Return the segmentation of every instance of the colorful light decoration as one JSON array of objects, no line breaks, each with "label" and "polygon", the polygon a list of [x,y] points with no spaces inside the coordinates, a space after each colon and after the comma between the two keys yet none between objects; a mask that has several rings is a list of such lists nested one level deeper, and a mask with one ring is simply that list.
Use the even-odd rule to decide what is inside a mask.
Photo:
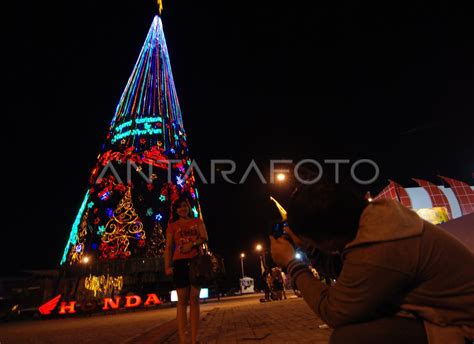
[{"label": "colorful light decoration", "polygon": [[106,213],[109,218],[113,216],[113,209],[111,208],[107,208],[106,211]]},{"label": "colorful light decoration", "polygon": [[[59,263],[61,264],[65,263],[67,258],[68,253],[71,247],[74,247],[77,241],[77,235],[80,222],[81,222],[82,216],[86,207],[89,195],[89,191],[88,189],[85,196],[78,213],[74,222],[72,228],[68,242],[66,245],[61,262]],[[74,248],[72,248],[71,251],[74,251]]]},{"label": "colorful light decoration", "polygon": [[93,291],[95,297],[98,293],[107,294],[111,293],[113,290],[117,292],[121,291],[123,287],[123,276],[117,276],[117,277],[106,275],[107,276],[102,275],[100,276],[90,275],[85,278],[85,289]]},{"label": "colorful light decoration", "polygon": [[153,230],[151,233],[148,244],[146,256],[151,257],[162,256],[165,250],[166,239],[161,225],[159,221],[156,221]]},{"label": "colorful light decoration", "polygon": [[107,200],[110,196],[110,192],[106,190],[104,191],[100,193],[99,192],[99,196],[102,201]]},{"label": "colorful light decoration", "polygon": [[[76,217],[61,263],[77,264],[85,254],[91,258],[92,264],[100,260],[125,259],[131,257],[155,257],[161,255],[164,245],[164,230],[159,223],[168,224],[171,204],[183,194],[190,196],[194,217],[201,216],[197,193],[194,189],[194,179],[192,170],[185,178],[186,165],[191,165],[180,108],[173,79],[167,47],[160,18],[156,16],[153,21],[132,73],[123,92],[110,125],[102,151],[97,157],[97,163],[92,170],[90,178],[90,188]],[[151,174],[151,179],[144,183],[138,177],[131,181],[124,177],[128,162],[134,162],[134,169],[130,173],[138,175],[142,172]],[[171,169],[172,181],[168,182],[167,176],[170,159],[181,161]],[[110,164],[117,171],[103,170]],[[86,213],[85,207],[92,209],[90,214]]]},{"label": "colorful light decoration", "polygon": [[70,264],[80,261],[82,257],[84,252],[85,242],[87,234],[87,227],[88,229],[87,221],[89,213],[89,209],[86,209],[86,210],[81,221],[80,228],[80,229],[77,234],[76,241],[76,243],[71,250],[70,255]]},{"label": "colorful light decoration", "polygon": [[[154,293],[148,293],[144,303],[140,295],[115,296],[114,299],[107,297],[103,298],[100,301],[102,311],[116,310],[120,309],[122,304],[124,309],[136,308],[141,306],[146,307],[163,304],[162,303],[158,296]],[[54,298],[41,305],[38,309],[41,315],[50,315],[52,311],[56,309],[58,314],[62,315],[75,314],[79,311],[90,314],[92,312],[98,309],[98,303],[79,303],[76,301],[63,301],[59,303],[62,297],[61,293]],[[93,286],[90,286],[92,291]]]},{"label": "colorful light decoration", "polygon": [[[166,42],[163,31],[161,19],[156,16],[148,33],[147,37],[121,99],[117,107],[115,115],[111,123],[109,132],[111,145],[123,139],[129,146],[133,146],[140,150],[142,145],[139,141],[140,137],[145,137],[148,145],[157,143],[157,138],[165,144],[165,149],[182,146],[176,133],[181,132],[181,136],[185,137],[179,104],[173,79]],[[163,122],[172,124],[163,128]],[[147,130],[144,124],[152,125]]]},{"label": "colorful light decoration", "polygon": [[123,258],[129,257],[131,253],[129,250],[129,238],[144,238],[146,237],[142,222],[140,220],[133,206],[131,198],[131,189],[129,186],[124,197],[123,197],[114,213],[114,217],[110,218],[105,227],[105,231],[102,236],[102,244],[99,248],[102,252],[102,258],[108,259]]},{"label": "colorful light decoration", "polygon": [[163,8],[162,0],[157,0],[158,7],[158,11],[160,15],[161,15]]},{"label": "colorful light decoration", "polygon": [[98,227],[97,234],[101,236],[102,236],[102,235],[105,231],[105,226],[103,225],[99,226]]}]

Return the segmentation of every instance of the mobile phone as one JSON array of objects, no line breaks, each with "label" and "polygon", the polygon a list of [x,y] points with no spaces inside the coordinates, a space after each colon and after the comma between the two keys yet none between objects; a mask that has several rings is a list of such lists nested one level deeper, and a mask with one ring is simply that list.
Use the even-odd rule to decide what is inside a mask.
[{"label": "mobile phone", "polygon": [[283,221],[276,223],[273,227],[270,234],[276,239],[282,237],[286,240],[295,248],[296,248],[296,246],[294,242],[290,236],[286,233],[285,229],[288,225],[287,221]]},{"label": "mobile phone", "polygon": [[271,235],[276,239],[286,234],[285,230],[283,229],[289,224],[285,221],[281,221],[281,222],[276,223],[273,227],[271,231]]}]

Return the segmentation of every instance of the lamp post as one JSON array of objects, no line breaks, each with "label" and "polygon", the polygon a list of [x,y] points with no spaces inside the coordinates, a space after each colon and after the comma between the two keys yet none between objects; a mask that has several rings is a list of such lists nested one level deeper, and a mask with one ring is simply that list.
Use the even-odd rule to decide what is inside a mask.
[{"label": "lamp post", "polygon": [[266,256],[265,252],[266,253],[261,244],[257,244],[256,247],[256,251],[260,253],[261,259],[263,260],[263,264],[265,268],[267,266],[266,263],[266,259],[265,254]]},{"label": "lamp post", "polygon": [[244,267],[243,260],[245,257],[245,253],[241,253],[240,256],[241,262],[242,278],[245,278]]}]

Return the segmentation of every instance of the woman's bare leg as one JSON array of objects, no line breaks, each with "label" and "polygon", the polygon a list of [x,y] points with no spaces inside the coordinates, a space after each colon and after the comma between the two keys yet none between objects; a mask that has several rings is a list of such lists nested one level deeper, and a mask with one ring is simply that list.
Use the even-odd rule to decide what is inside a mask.
[{"label": "woman's bare leg", "polygon": [[187,306],[190,296],[190,287],[186,287],[184,288],[178,288],[177,291],[178,296],[177,313],[177,322],[178,326],[179,340],[180,344],[186,344],[186,338],[185,333],[187,321]]},{"label": "woman's bare leg", "polygon": [[192,344],[196,344],[199,327],[200,313],[200,307],[199,300],[200,288],[195,287],[191,285],[190,296],[190,316],[192,341],[191,342]]}]

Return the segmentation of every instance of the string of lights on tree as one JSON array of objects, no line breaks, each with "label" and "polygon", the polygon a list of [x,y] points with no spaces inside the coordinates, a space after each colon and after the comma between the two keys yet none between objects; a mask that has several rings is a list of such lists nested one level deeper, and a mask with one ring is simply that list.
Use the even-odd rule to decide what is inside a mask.
[{"label": "string of lights on tree", "polygon": [[[175,87],[166,42],[160,17],[155,16],[137,61],[118,104],[100,154],[90,176],[88,189],[73,224],[60,264],[72,265],[79,264],[87,257],[91,260],[113,261],[117,259],[142,258],[151,258],[163,255],[165,243],[165,232],[170,215],[172,202],[182,195],[186,195],[190,199],[194,216],[199,218],[201,214],[193,172],[187,170],[191,164],[181,112]],[[169,166],[171,158],[174,162]]]},{"label": "string of lights on tree", "polygon": [[123,276],[116,277],[107,275],[96,276],[90,275],[85,278],[85,288],[93,292],[94,296],[100,295],[103,296],[114,291],[118,292],[122,290],[123,284]]}]

